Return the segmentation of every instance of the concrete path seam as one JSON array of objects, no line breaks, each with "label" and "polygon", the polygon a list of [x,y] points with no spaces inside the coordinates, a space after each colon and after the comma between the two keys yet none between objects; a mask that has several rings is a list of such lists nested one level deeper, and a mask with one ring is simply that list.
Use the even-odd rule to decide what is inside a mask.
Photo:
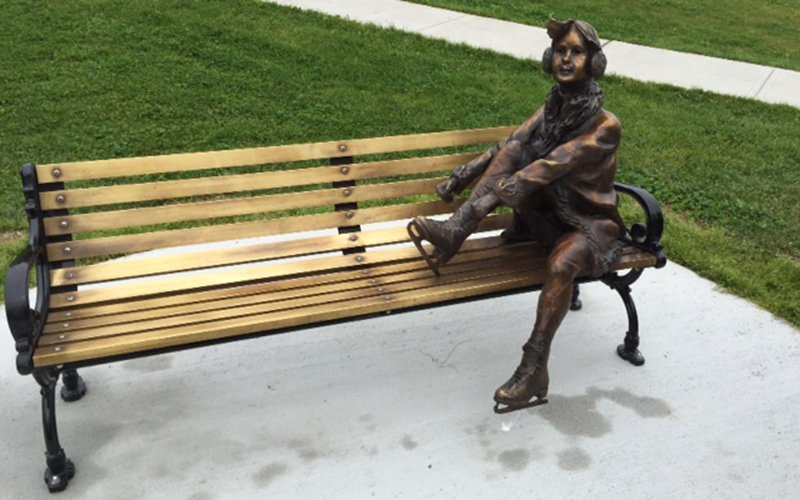
[{"label": "concrete path seam", "polygon": [[775,73],[775,68],[772,68],[768,75],[766,77],[758,88],[753,96],[754,99],[758,99],[759,94],[762,92],[767,85],[770,80]]},{"label": "concrete path seam", "polygon": [[461,19],[466,16],[460,16],[455,18],[446,20],[432,24],[430,25],[419,29],[418,32],[419,33],[435,28],[448,23],[451,23],[457,20]]}]

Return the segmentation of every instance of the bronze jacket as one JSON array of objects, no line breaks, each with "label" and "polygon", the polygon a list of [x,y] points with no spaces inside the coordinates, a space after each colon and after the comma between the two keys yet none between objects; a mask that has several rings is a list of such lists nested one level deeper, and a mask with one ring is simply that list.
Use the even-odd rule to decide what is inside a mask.
[{"label": "bronze jacket", "polygon": [[[617,151],[621,137],[621,124],[617,117],[602,109],[596,116],[564,138],[564,142],[542,158],[535,159],[535,153],[529,152],[529,158],[523,160],[517,171],[509,178],[498,182],[494,190],[504,204],[513,208],[525,224],[524,232],[550,246],[565,232],[577,229],[586,235],[592,245],[597,265],[596,274],[602,273],[608,264],[615,260],[618,247],[617,238],[625,230],[617,209],[618,197],[613,185],[617,166]],[[523,145],[530,144],[536,128],[541,125],[543,113],[541,109],[499,146],[513,140],[520,141]],[[618,231],[608,235],[608,224],[596,223],[613,221]]]},{"label": "bronze jacket", "polygon": [[[565,138],[565,142],[540,159],[536,159],[519,169],[510,180],[510,184],[517,184],[523,199],[530,199],[535,192],[540,190],[551,191],[555,187],[569,195],[570,206],[579,214],[592,217],[602,216],[617,220],[617,196],[613,186],[617,165],[617,151],[621,137],[621,123],[611,112],[602,110],[596,117]],[[534,129],[539,124],[541,113],[541,109],[525,124],[512,134],[512,138],[519,139],[524,144],[529,143]],[[498,186],[498,193],[503,197],[503,192],[508,190]]]}]

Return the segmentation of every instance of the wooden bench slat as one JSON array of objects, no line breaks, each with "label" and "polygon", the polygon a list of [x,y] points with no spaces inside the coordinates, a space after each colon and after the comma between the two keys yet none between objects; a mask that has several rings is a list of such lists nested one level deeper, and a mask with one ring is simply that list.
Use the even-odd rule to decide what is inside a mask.
[{"label": "wooden bench slat", "polygon": [[[257,295],[272,294],[299,289],[313,288],[317,286],[355,281],[367,276],[371,278],[381,279],[389,275],[423,270],[431,272],[422,259],[355,270],[325,272],[306,277],[293,277],[288,279],[252,284],[247,284],[203,291],[186,292],[175,295],[125,300],[114,303],[94,304],[51,311],[48,317],[49,323],[70,322],[87,318],[98,318],[105,322],[109,316],[122,314],[128,312],[151,311],[155,314],[169,314],[165,310],[188,303],[215,302],[225,300],[235,300]],[[447,267],[469,265],[483,257],[485,253],[468,251],[458,254]],[[525,244],[502,250],[505,255],[513,255],[515,251],[536,253],[540,251],[535,245]]]},{"label": "wooden bench slat", "polygon": [[363,277],[358,282],[335,286],[326,291],[316,290],[315,293],[283,298],[263,296],[272,300],[250,304],[242,302],[232,304],[228,307],[209,310],[199,310],[188,307],[187,313],[166,317],[159,317],[114,325],[102,324],[94,327],[61,329],[55,328],[40,340],[39,346],[60,345],[66,342],[75,342],[97,338],[136,333],[150,330],[171,328],[192,324],[198,324],[227,319],[307,307],[341,302],[378,295],[393,294],[468,280],[487,279],[504,274],[524,272],[542,265],[543,256],[526,256],[518,254],[518,260],[514,263],[503,257],[494,257],[495,262],[484,260],[483,265],[466,268],[457,268],[439,278],[434,278],[431,272],[404,273],[382,283],[372,283],[370,278]]},{"label": "wooden bench slat", "polygon": [[38,349],[34,356],[34,365],[41,366],[65,363],[107,356],[116,356],[144,350],[165,348],[199,342],[224,339],[243,335],[396,310],[444,300],[455,300],[471,296],[500,292],[535,284],[540,276],[521,276],[516,272],[498,278],[458,283],[390,295],[379,295],[272,313],[228,319],[196,325],[180,326],[163,330],[155,330],[136,334],[71,343]]},{"label": "wooden bench slat", "polygon": [[[476,153],[431,156],[387,161],[349,164],[346,171],[342,166],[329,166],[265,172],[252,174],[224,175],[182,180],[160,181],[44,192],[40,194],[40,201],[44,210],[54,210],[161,200],[199,196],[216,195],[294,187],[346,181],[360,181],[388,177],[414,175],[450,170],[473,159]],[[53,235],[73,232],[71,228],[53,228]],[[57,201],[61,195],[64,201]]]},{"label": "wooden bench slat", "polygon": [[[112,261],[74,268],[58,269],[51,272],[51,286],[64,286],[85,284],[179,272],[311,255],[362,247],[367,248],[410,241],[405,226],[384,229],[351,233],[239,246],[233,248],[123,261]],[[507,227],[510,221],[511,216],[491,216],[481,222],[477,232],[495,230]]]},{"label": "wooden bench slat", "polygon": [[[543,280],[544,266],[526,273],[513,273],[491,278],[452,283],[426,288],[354,299],[273,313],[228,319],[208,323],[171,328],[115,337],[66,344],[38,349],[34,356],[34,366],[46,366],[128,354],[136,352],[180,346],[193,343],[223,339],[378,313],[394,311],[446,301],[450,301],[528,288],[538,286]],[[630,255],[614,265],[614,269],[624,269],[632,267],[647,267],[655,264],[655,257],[644,253],[635,257]]]},{"label": "wooden bench slat", "polygon": [[45,218],[45,228],[48,232],[55,231],[65,222],[73,234],[195,221],[322,207],[332,208],[336,203],[355,203],[368,201],[387,200],[422,195],[430,195],[435,192],[435,186],[445,178],[435,178],[379,184],[362,185],[343,188],[321,189],[295,193],[290,193],[175,204],[169,204],[161,206],[99,212],[67,216]]},{"label": "wooden bench slat", "polygon": [[[199,312],[222,310],[247,305],[262,304],[321,295],[343,290],[379,286],[430,276],[431,270],[420,260],[400,264],[392,264],[371,269],[368,273],[344,271],[305,278],[264,283],[245,287],[225,288],[208,292],[190,293],[155,299],[147,299],[108,306],[97,306],[74,310],[72,315],[66,318],[61,312],[50,316],[44,334],[61,334],[79,330],[181,315]],[[482,259],[483,253],[474,252],[466,254],[466,258],[453,261],[448,265],[448,273],[462,273],[504,264],[502,259]],[[538,254],[528,246],[517,246],[502,253],[503,259],[513,258],[535,258]]]},{"label": "wooden bench slat", "polygon": [[458,205],[436,201],[424,203],[409,203],[373,208],[364,208],[352,210],[349,217],[347,212],[337,212],[313,215],[286,217],[255,222],[215,225],[100,238],[67,242],[51,243],[47,245],[48,258],[53,262],[143,252],[163,248],[269,236],[341,227],[408,219],[417,215],[430,216],[452,212]]},{"label": "wooden bench slat", "polygon": [[[379,285],[390,283],[412,275],[430,275],[430,268],[418,259],[398,264],[390,264],[353,271],[339,271],[306,277],[224,288],[200,292],[181,293],[176,295],[125,301],[111,304],[93,305],[50,313],[45,333],[68,332],[77,329],[177,315],[193,310],[201,311],[223,309],[243,304],[261,303],[324,293],[344,287],[352,287],[365,279]],[[535,242],[460,253],[449,263],[445,271],[449,274],[498,264],[498,255],[507,260],[537,258],[546,253]],[[649,261],[649,255],[633,247],[625,247],[621,259],[622,268],[635,267]]]},{"label": "wooden bench slat", "polygon": [[[56,309],[71,306],[166,294],[175,292],[243,283],[337,270],[357,266],[377,265],[408,260],[416,260],[421,258],[415,247],[402,248],[334,257],[319,258],[286,263],[261,265],[251,267],[210,272],[197,275],[146,281],[142,283],[89,289],[51,294],[50,299],[50,309]],[[499,238],[485,238],[465,242],[464,250],[493,247],[504,244]]]},{"label": "wooden bench slat", "polygon": [[227,300],[236,300],[259,295],[289,291],[322,285],[341,283],[360,279],[365,275],[376,277],[382,276],[385,269],[387,273],[408,271],[425,267],[421,261],[409,261],[402,263],[355,271],[340,271],[284,280],[239,285],[197,292],[189,292],[153,298],[141,298],[101,304],[92,304],[80,307],[51,311],[48,317],[48,323],[68,322],[90,319],[96,319],[101,322],[125,313],[136,314],[140,312],[168,315],[168,310],[189,303],[210,303]]},{"label": "wooden bench slat", "polygon": [[39,182],[48,183],[107,178],[113,178],[175,172],[180,172],[321,159],[450,147],[499,141],[512,133],[515,127],[492,128],[363,139],[241,149],[222,151],[174,154],[142,157],[40,165],[36,167]]}]

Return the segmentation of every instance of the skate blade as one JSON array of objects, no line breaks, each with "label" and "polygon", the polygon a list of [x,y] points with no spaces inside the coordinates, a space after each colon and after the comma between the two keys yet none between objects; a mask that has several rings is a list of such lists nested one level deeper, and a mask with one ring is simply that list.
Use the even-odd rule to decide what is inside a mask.
[{"label": "skate blade", "polygon": [[434,254],[429,254],[422,245],[422,241],[424,240],[423,234],[423,230],[417,222],[412,219],[407,226],[407,231],[412,241],[430,269],[434,273],[436,277],[440,277],[440,270],[439,272],[440,263]]},{"label": "skate blade", "polygon": [[547,404],[548,400],[545,398],[537,398],[521,405],[513,404],[508,404],[496,402],[494,408],[494,412],[498,414],[503,414],[508,413],[519,410],[542,405]]}]

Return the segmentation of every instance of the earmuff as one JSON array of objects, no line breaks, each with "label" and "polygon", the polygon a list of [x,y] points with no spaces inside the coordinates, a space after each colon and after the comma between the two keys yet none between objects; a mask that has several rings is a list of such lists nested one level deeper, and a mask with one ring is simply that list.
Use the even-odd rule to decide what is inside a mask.
[{"label": "earmuff", "polygon": [[[604,75],[607,64],[607,59],[602,49],[598,49],[591,57],[589,66],[590,70],[590,74],[593,78],[598,79]],[[553,50],[551,47],[546,48],[542,57],[542,66],[545,73],[550,74],[552,73]]]},{"label": "earmuff", "polygon": [[607,59],[602,49],[601,49],[593,54],[590,65],[592,78],[599,79],[604,75],[606,69],[607,63]]},{"label": "earmuff", "polygon": [[546,74],[552,74],[553,48],[551,47],[546,48],[542,57],[542,68]]}]

